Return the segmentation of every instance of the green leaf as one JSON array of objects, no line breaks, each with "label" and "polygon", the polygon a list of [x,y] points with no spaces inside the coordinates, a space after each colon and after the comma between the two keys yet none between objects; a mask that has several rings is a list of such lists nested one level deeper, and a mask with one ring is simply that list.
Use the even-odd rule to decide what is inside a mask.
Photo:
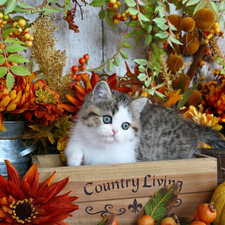
[{"label": "green leaf", "polygon": [[129,33],[125,35],[125,38],[128,38],[135,34],[136,34],[137,30],[138,29],[135,29]]},{"label": "green leaf", "polygon": [[139,22],[140,21],[132,21],[130,22],[129,22],[124,23],[130,27],[137,27],[137,26]]},{"label": "green leaf", "polygon": [[8,38],[3,42],[6,43],[10,43],[23,44],[27,44],[17,39],[13,38]]},{"label": "green leaf", "polygon": [[13,88],[15,80],[15,79],[12,73],[9,72],[7,75],[6,80],[6,85],[8,89],[8,92],[11,92],[9,91]]},{"label": "green leaf", "polygon": [[50,5],[46,5],[46,6],[42,8],[45,12],[50,13],[59,12],[57,11],[62,11],[62,9],[49,6]]},{"label": "green leaf", "polygon": [[150,199],[145,206],[145,210],[146,214],[150,216],[155,220],[157,219],[157,223],[160,224],[162,219],[166,216],[167,216],[170,211],[173,207],[176,202],[178,195],[179,191],[179,187],[178,183],[174,183],[176,184],[171,184],[167,186],[162,188],[153,195]]},{"label": "green leaf", "polygon": [[14,21],[15,19],[16,21],[20,19],[23,19],[27,21],[31,21],[29,20],[28,19],[23,17],[24,16],[15,16],[11,19]]},{"label": "green leaf", "polygon": [[202,0],[189,0],[186,5],[187,6],[196,5]]},{"label": "green leaf", "polygon": [[26,65],[26,68],[31,74],[34,70],[34,64],[32,58]]},{"label": "green leaf", "polygon": [[148,34],[145,39],[145,41],[146,45],[150,45],[150,44],[152,41],[152,35]]},{"label": "green leaf", "polygon": [[28,62],[30,61],[21,55],[13,54],[11,54],[8,58],[9,61],[14,62],[21,63]]},{"label": "green leaf", "polygon": [[159,32],[161,33],[157,33],[155,36],[159,37],[160,39],[164,39],[168,37],[169,33],[167,32]]},{"label": "green leaf", "polygon": [[104,19],[106,15],[106,11],[105,10],[101,10],[98,15],[99,17],[99,19]]},{"label": "green leaf", "polygon": [[159,97],[163,99],[163,98],[166,96],[161,93],[157,91],[154,92],[159,96]]},{"label": "green leaf", "polygon": [[139,34],[140,36],[139,32],[136,32],[135,35],[135,49],[137,47],[139,40]]},{"label": "green leaf", "polygon": [[128,43],[125,41],[124,41],[120,44],[125,48],[127,48],[132,49],[132,48],[129,43]]},{"label": "green leaf", "polygon": [[3,53],[3,51],[4,50],[0,49],[0,53]]},{"label": "green leaf", "polygon": [[178,40],[173,36],[171,34],[170,37],[166,40],[170,40],[169,39],[174,43],[176,43],[180,45],[184,45]]},{"label": "green leaf", "polygon": [[27,9],[35,9],[35,8],[25,3],[18,1],[18,5],[22,8]]},{"label": "green leaf", "polygon": [[218,16],[219,18],[219,11],[217,6],[214,2],[210,1],[209,2],[208,7],[213,11],[217,18]]},{"label": "green leaf", "polygon": [[141,13],[139,13],[139,18],[143,21],[149,21],[149,19]]},{"label": "green leaf", "polygon": [[107,71],[110,73],[112,70],[114,66],[112,62],[113,61],[109,61],[107,64]]},{"label": "green leaf", "polygon": [[4,62],[5,64],[5,57],[4,56],[0,56],[0,64],[1,66]]},{"label": "green leaf", "polygon": [[144,59],[134,59],[133,61],[140,65],[145,66],[148,64],[148,61]]},{"label": "green leaf", "polygon": [[128,57],[128,53],[122,50],[120,50],[120,54],[123,59],[130,59]]},{"label": "green leaf", "polygon": [[143,65],[139,65],[141,66],[138,66],[140,72],[145,72],[146,70],[146,69]]},{"label": "green leaf", "polygon": [[180,100],[179,101],[177,105],[177,109],[179,109],[184,106],[187,101],[193,93],[197,87],[199,83],[200,82],[196,82],[193,86],[185,91],[182,99]]},{"label": "green leaf", "polygon": [[4,14],[7,14],[11,12],[15,9],[17,1],[18,0],[11,0],[6,3],[8,3],[5,11]]},{"label": "green leaf", "polygon": [[138,75],[138,79],[141,81],[145,81],[147,79],[147,75],[145,73],[141,73]]},{"label": "green leaf", "polygon": [[150,25],[152,24],[148,25],[146,31],[147,29],[147,33],[150,33],[152,30],[152,25]]},{"label": "green leaf", "polygon": [[136,15],[138,14],[138,10],[132,8],[128,8],[128,11],[131,13],[129,14]]},{"label": "green leaf", "polygon": [[118,67],[120,63],[120,59],[119,58],[115,56],[114,59],[114,60],[113,64]]},{"label": "green leaf", "polygon": [[[27,13],[28,11],[24,9],[23,10],[20,6],[16,5],[15,9],[13,10],[19,13]],[[40,10],[41,11],[43,10],[38,9],[38,12]]]},{"label": "green leaf", "polygon": [[0,5],[4,5],[7,1],[8,0],[0,0]]},{"label": "green leaf", "polygon": [[193,16],[199,9],[203,8],[207,5],[208,1],[209,0],[202,0],[198,5],[197,3],[197,7],[196,5],[194,12],[193,13]]},{"label": "green leaf", "polygon": [[10,52],[16,52],[20,51],[25,50],[28,48],[23,46],[22,46],[18,44],[12,44],[8,45],[5,49],[5,51]]},{"label": "green leaf", "polygon": [[155,92],[154,89],[148,89],[149,94],[153,96]]},{"label": "green leaf", "polygon": [[31,75],[31,74],[27,69],[20,66],[11,66],[10,69],[14,74],[23,76],[27,75]]},{"label": "green leaf", "polygon": [[108,13],[106,17],[106,21],[114,30],[115,28],[115,26],[110,16],[109,15]]},{"label": "green leaf", "polygon": [[[66,0],[67,3],[70,7],[71,9],[72,7],[70,3],[70,0]],[[55,0],[57,1],[59,0]]]},{"label": "green leaf", "polygon": [[[108,8],[107,11],[107,16],[111,17],[117,14],[116,13],[114,10]],[[111,19],[111,18],[110,17],[110,19]]]},{"label": "green leaf", "polygon": [[133,0],[125,0],[126,4],[131,7],[132,7],[136,6],[136,2]]},{"label": "green leaf", "polygon": [[7,72],[7,67],[0,67],[0,78],[4,76]]},{"label": "green leaf", "polygon": [[5,30],[2,32],[2,37],[4,38],[9,35],[9,34],[15,30],[17,29],[14,28],[10,28]]},{"label": "green leaf", "polygon": [[157,23],[155,24],[164,24],[168,21],[164,18],[154,18],[153,21]]},{"label": "green leaf", "polygon": [[94,7],[100,7],[104,5],[105,3],[105,1],[103,0],[94,0],[88,5],[90,5]]}]

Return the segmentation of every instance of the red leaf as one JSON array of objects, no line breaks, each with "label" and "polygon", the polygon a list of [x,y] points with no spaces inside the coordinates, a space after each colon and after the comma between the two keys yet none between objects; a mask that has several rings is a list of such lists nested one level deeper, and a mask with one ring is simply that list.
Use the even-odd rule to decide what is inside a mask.
[{"label": "red leaf", "polygon": [[117,91],[125,93],[129,92],[133,92],[133,89],[128,87],[120,87],[115,89],[117,90]]},{"label": "red leaf", "polygon": [[100,79],[98,75],[96,73],[92,73],[91,79],[90,83],[91,81],[92,88],[98,83]]}]

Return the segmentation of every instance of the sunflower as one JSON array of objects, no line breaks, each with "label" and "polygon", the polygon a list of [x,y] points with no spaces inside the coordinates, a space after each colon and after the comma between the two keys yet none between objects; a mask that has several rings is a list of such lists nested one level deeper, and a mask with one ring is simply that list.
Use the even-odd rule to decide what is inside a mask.
[{"label": "sunflower", "polygon": [[70,213],[75,210],[79,209],[79,206],[71,203],[78,198],[75,196],[68,196],[69,192],[63,195],[57,195],[65,186],[69,179],[67,178],[53,184],[52,183],[54,176],[55,172],[46,180],[39,185],[39,177],[37,169],[37,164],[34,164],[28,171],[25,175],[21,181],[21,179],[18,172],[12,164],[7,160],[5,160],[8,176],[8,180],[0,174],[0,224],[5,225],[13,224],[14,225],[22,225],[20,224],[29,225],[37,224],[48,225],[64,225],[68,224],[62,221],[69,216],[73,216]]}]

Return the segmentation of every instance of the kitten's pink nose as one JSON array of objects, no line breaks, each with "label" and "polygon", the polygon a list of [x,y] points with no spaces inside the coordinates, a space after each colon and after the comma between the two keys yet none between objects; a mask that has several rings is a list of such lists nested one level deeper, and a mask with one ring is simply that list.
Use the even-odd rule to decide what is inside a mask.
[{"label": "kitten's pink nose", "polygon": [[118,131],[117,129],[112,129],[114,135],[119,132]]}]

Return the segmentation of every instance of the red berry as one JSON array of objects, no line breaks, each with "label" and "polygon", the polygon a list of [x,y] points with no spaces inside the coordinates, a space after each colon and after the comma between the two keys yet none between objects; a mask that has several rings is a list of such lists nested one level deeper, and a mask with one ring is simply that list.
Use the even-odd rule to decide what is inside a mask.
[{"label": "red berry", "polygon": [[79,61],[80,64],[84,64],[85,63],[85,59],[84,58],[80,58]]},{"label": "red berry", "polygon": [[86,54],[82,57],[87,61],[88,61],[90,57],[88,56],[90,55]]},{"label": "red berry", "polygon": [[74,65],[75,66],[72,66],[71,70],[73,70],[71,71],[75,73],[79,71],[79,70],[78,66]]},{"label": "red berry", "polygon": [[79,73],[76,78],[77,81],[80,81],[81,79],[81,75]]},{"label": "red berry", "polygon": [[72,79],[76,80],[77,79],[77,75],[75,74],[73,74],[71,75]]},{"label": "red berry", "polygon": [[83,75],[89,78],[89,74],[87,73],[83,73]]},{"label": "red berry", "polygon": [[111,7],[114,5],[110,3],[109,2],[108,6]]},{"label": "red berry", "polygon": [[73,86],[73,83],[70,83],[69,86],[71,90]]},{"label": "red berry", "polygon": [[85,65],[81,65],[80,68],[81,71],[83,71],[87,68],[86,67]]}]

